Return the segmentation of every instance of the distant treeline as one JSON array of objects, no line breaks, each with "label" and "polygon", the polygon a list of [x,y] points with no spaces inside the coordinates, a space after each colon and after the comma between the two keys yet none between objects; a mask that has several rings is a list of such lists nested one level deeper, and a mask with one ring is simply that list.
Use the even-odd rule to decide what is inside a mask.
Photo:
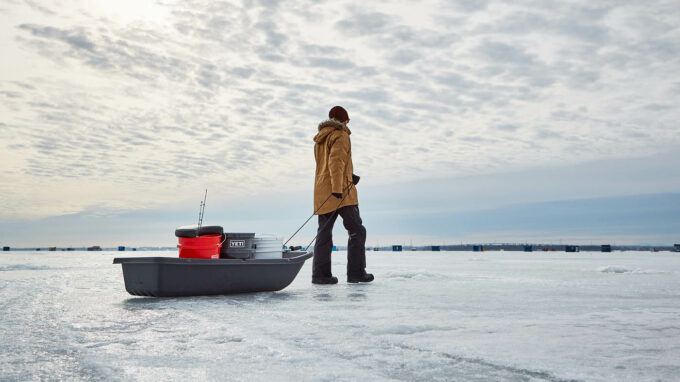
[{"label": "distant treeline", "polygon": [[[367,246],[367,251],[470,251],[474,252],[493,251],[512,251],[535,252],[545,251],[578,252],[582,251],[589,252],[634,251],[671,251],[680,252],[680,243],[668,246],[630,245],[583,245],[561,244],[540,244],[494,243],[492,244],[467,244],[445,245],[410,246],[401,244],[386,246]],[[28,247],[16,248],[4,246],[2,251],[126,251],[175,251],[177,247],[128,247],[124,246],[105,248],[99,246],[83,247]],[[346,250],[345,246],[336,246],[333,250]]]},{"label": "distant treeline", "polygon": [[23,247],[19,248],[4,246],[1,251],[43,251],[52,252],[59,251],[57,252],[66,251],[151,251],[176,250],[178,249],[175,247],[115,247],[103,248],[99,246],[83,247]]},{"label": "distant treeline", "polygon": [[[584,245],[562,244],[527,244],[507,243],[495,244],[468,244],[446,245],[413,246],[399,245],[395,245],[384,247],[367,247],[367,250],[390,251],[400,246],[402,251],[416,250],[419,251],[474,251],[522,251],[526,252],[549,251],[575,252],[584,251],[590,252],[631,251],[680,251],[680,244],[665,246],[635,245]],[[347,247],[336,247],[340,250],[345,250]]]}]

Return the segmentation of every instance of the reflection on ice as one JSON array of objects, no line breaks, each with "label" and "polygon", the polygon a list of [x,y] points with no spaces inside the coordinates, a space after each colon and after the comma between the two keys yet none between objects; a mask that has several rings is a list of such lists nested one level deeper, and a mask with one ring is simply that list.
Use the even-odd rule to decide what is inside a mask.
[{"label": "reflection on ice", "polygon": [[366,300],[367,296],[366,293],[360,292],[354,292],[352,293],[348,293],[347,296],[351,301],[362,301]]},{"label": "reflection on ice", "polygon": [[[324,292],[316,292],[313,294],[313,298],[318,301],[328,301],[332,300],[332,296],[330,293]],[[323,286],[323,288],[329,288],[333,286],[331,286]]]}]

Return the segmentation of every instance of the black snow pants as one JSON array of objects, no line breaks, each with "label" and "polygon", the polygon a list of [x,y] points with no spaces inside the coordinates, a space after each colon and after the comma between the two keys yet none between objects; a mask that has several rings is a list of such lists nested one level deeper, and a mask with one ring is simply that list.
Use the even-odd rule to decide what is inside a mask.
[{"label": "black snow pants", "polygon": [[342,217],[344,226],[347,230],[349,234],[347,256],[347,276],[361,276],[365,274],[366,262],[365,248],[366,234],[366,230],[362,222],[357,204],[340,208],[336,211],[318,216],[318,224],[319,224],[317,241],[314,247],[313,268],[313,277],[328,277],[332,275],[331,270],[331,254],[333,245],[332,236],[333,227],[338,215]]}]

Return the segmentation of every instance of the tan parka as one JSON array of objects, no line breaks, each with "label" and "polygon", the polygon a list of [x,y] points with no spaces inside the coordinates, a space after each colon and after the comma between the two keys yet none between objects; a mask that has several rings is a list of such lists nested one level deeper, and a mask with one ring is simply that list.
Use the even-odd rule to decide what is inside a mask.
[{"label": "tan parka", "polygon": [[[356,186],[349,187],[352,182],[353,169],[350,136],[351,132],[345,124],[334,119],[330,119],[318,124],[318,133],[314,138],[315,145],[316,173],[314,191],[314,206],[315,214],[319,215],[329,213],[340,207],[358,205],[358,198]],[[332,196],[328,200],[330,193],[343,193],[344,201],[338,206],[341,199]],[[319,208],[323,203],[323,207]]]}]

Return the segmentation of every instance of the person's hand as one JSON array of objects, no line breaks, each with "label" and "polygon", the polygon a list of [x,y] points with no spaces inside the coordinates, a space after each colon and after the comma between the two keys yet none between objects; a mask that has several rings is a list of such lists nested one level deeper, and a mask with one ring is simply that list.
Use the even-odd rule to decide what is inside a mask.
[{"label": "person's hand", "polygon": [[343,198],[342,197],[342,193],[332,193],[332,195],[339,199]]},{"label": "person's hand", "polygon": [[357,185],[360,179],[360,176],[353,174],[352,175],[352,181],[354,185]]}]

